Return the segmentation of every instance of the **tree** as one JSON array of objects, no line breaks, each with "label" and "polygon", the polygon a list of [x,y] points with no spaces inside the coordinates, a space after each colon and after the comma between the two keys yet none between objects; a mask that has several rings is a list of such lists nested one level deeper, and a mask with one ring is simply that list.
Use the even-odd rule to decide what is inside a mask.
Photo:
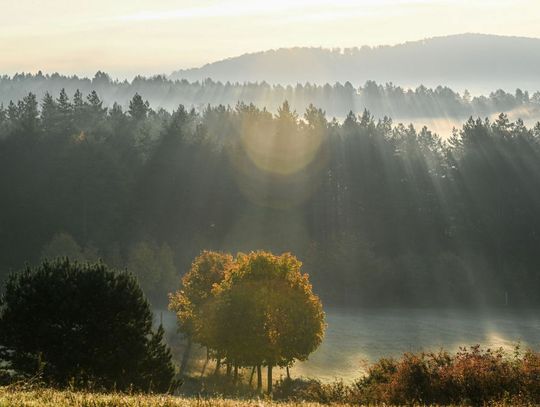
[{"label": "tree", "polygon": [[128,260],[128,268],[137,278],[144,292],[154,306],[166,306],[167,291],[175,285],[176,275],[176,267],[174,263],[174,256],[170,247],[166,244],[159,246],[157,244],[146,242],[140,242],[131,249]]},{"label": "tree", "polygon": [[302,263],[289,252],[278,256],[268,252],[259,251],[238,255],[234,267],[228,270],[222,283],[214,288],[217,307],[213,318],[209,324],[218,326],[217,330],[223,347],[222,351],[235,365],[254,366],[266,365],[268,369],[268,393],[272,393],[272,370],[274,366],[290,366],[297,360],[305,360],[321,343],[324,333],[324,315],[319,298],[314,294],[307,274],[302,274],[300,270]]},{"label": "tree", "polygon": [[56,102],[49,92],[46,92],[43,98],[41,106],[41,121],[42,127],[44,131],[47,135],[56,134],[58,125],[58,106]]},{"label": "tree", "polygon": [[142,97],[137,93],[133,97],[129,104],[129,108],[128,112],[134,120],[139,121],[145,119],[147,115],[150,110],[148,101],[143,101]]},{"label": "tree", "polygon": [[211,251],[204,251],[195,258],[189,271],[182,277],[181,288],[176,292],[169,295],[169,308],[175,312],[177,316],[179,331],[183,333],[188,341],[180,369],[181,375],[185,371],[192,343],[194,341],[210,348],[214,338],[208,332],[211,324],[204,320],[203,312],[213,297],[212,290],[215,284],[219,284],[223,279],[225,272],[233,265],[233,257],[229,254]]},{"label": "tree", "polygon": [[79,261],[90,261],[94,262],[98,260],[99,257],[96,249],[90,245],[83,249],[79,245],[71,235],[65,232],[61,232],[54,235],[50,241],[42,248],[41,259],[53,259],[63,257],[67,257],[72,260]]},{"label": "tree", "polygon": [[124,390],[128,389],[166,391],[171,384],[174,372],[168,348],[162,341],[163,331],[153,332],[150,308],[134,278],[127,272],[117,272],[109,269],[102,263],[82,265],[67,259],[51,262],[45,261],[36,268],[27,268],[18,273],[11,274],[7,281],[5,291],[0,300],[0,344],[10,351],[8,360],[14,370],[22,375],[31,376],[39,372],[48,383],[60,386],[71,384],[83,387],[92,386],[96,388]]}]

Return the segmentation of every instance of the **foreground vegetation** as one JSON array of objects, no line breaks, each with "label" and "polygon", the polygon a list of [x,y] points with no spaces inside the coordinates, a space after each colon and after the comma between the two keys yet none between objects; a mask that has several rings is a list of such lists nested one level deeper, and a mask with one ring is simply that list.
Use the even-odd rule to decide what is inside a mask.
[{"label": "foreground vegetation", "polygon": [[[235,399],[220,397],[205,398],[193,397],[182,397],[167,395],[153,395],[113,393],[96,393],[66,390],[62,391],[44,388],[32,389],[21,389],[10,387],[0,387],[0,407],[9,407],[13,406],[22,407],[145,407],[254,407],[277,406],[290,407],[294,406],[313,407],[322,406],[326,403],[291,401],[275,401],[268,399]],[[534,403],[520,402],[510,400],[490,403],[490,406],[534,405]],[[332,403],[332,405],[349,406],[353,404]],[[370,404],[374,407],[378,404]],[[387,406],[389,404],[379,404]]]},{"label": "foreground vegetation", "polygon": [[[120,393],[96,393],[68,391],[61,391],[50,389],[32,389],[28,390],[6,387],[0,387],[0,407],[16,406],[21,407],[109,407],[208,407],[231,407],[235,406],[246,407],[256,406],[261,407],[275,405],[273,401],[229,399],[216,397],[207,399],[189,398],[161,395],[128,395]],[[300,404],[306,407],[314,407],[322,405],[318,403],[304,403],[290,402],[279,405],[288,406],[294,406]]]},{"label": "foreground vegetation", "polygon": [[[412,405],[416,404],[467,405],[477,406],[498,403],[506,403],[514,405],[535,404],[540,403],[540,353],[529,350],[523,351],[517,346],[512,353],[498,349],[483,349],[478,346],[468,348],[463,348],[455,353],[441,351],[430,353],[407,353],[398,359],[385,358],[370,366],[365,374],[353,382],[336,381],[332,382],[322,382],[314,379],[296,378],[287,378],[277,381],[274,386],[272,396],[273,400],[335,404],[366,405]],[[211,375],[204,378],[188,378],[179,390],[184,395],[198,395],[209,398],[219,395],[230,397],[254,398],[258,395],[253,386],[249,384],[249,373],[235,383],[232,377]]]},{"label": "foreground vegetation", "polygon": [[[161,324],[155,333],[152,329],[152,314],[147,300],[133,275],[128,272],[109,269],[103,262],[79,264],[66,257],[10,274],[4,291],[0,293],[0,382],[37,377],[44,383],[61,388],[155,392],[173,392],[177,385],[171,351],[164,342],[164,330]],[[184,371],[192,341],[206,347],[208,359],[218,360],[214,375],[219,375],[221,363],[226,366],[227,378],[234,371],[233,384],[237,384],[240,368],[252,367],[251,379],[257,368],[257,389],[260,394],[262,387],[262,366],[267,368],[268,394],[272,394],[272,371],[274,367],[290,367],[297,360],[305,360],[321,343],[324,332],[324,315],[321,302],[313,292],[307,275],[301,272],[301,262],[289,253],[278,255],[262,251],[240,254],[234,258],[229,254],[205,251],[195,259],[189,272],[183,277],[181,289],[170,296],[170,306],[177,314],[180,332],[187,338],[186,352],[180,367],[180,377],[184,377]]]},{"label": "foreground vegetation", "polygon": [[383,359],[369,367],[367,373],[351,384],[340,381],[324,383],[314,379],[290,378],[281,379],[275,383],[271,396],[261,394],[243,373],[236,380],[230,375],[214,374],[204,377],[185,377],[174,395],[162,395],[134,393],[130,389],[123,393],[79,390],[69,387],[63,391],[49,388],[38,378],[31,382],[22,382],[0,387],[0,407],[14,405],[65,406],[193,406],[234,406],[269,405],[273,403],[284,405],[456,405],[464,406],[499,405],[540,405],[540,354],[529,350],[523,352],[517,346],[512,354],[500,350],[482,349],[477,346],[470,348],[464,348],[455,354],[445,352],[408,354],[399,359]]}]

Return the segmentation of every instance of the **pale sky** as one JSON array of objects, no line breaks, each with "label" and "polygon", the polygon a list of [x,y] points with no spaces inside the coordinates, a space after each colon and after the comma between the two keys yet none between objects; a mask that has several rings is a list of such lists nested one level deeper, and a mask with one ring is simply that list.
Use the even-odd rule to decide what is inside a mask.
[{"label": "pale sky", "polygon": [[540,0],[274,0],[270,1],[240,0],[222,1],[204,0],[0,0],[0,74],[43,71],[92,76],[98,70],[109,72],[113,77],[130,78],[137,74],[147,75],[170,72],[177,69],[193,67],[243,53],[283,47],[299,46],[348,47],[367,45],[393,44],[435,36],[468,32],[535,37],[540,37]]}]

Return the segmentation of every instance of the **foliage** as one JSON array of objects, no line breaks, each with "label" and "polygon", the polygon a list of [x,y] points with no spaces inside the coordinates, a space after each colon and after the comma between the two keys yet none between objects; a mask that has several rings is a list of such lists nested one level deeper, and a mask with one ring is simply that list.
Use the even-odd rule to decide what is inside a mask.
[{"label": "foliage", "polygon": [[9,276],[0,304],[0,344],[8,350],[7,358],[13,370],[28,377],[39,374],[45,382],[59,386],[78,386],[120,390],[132,388],[145,391],[152,390],[163,392],[168,390],[174,373],[169,350],[163,343],[163,328],[158,329],[157,333],[152,332],[152,316],[148,304],[134,278],[128,273],[109,270],[103,263],[81,264],[65,259],[45,262],[35,268],[28,268]]},{"label": "foliage", "polygon": [[205,251],[195,259],[189,272],[182,278],[182,289],[170,296],[170,308],[176,311],[180,328],[189,338],[206,347],[218,361],[225,360],[228,366],[247,367],[265,365],[269,367],[269,389],[272,383],[271,370],[273,366],[290,366],[297,360],[305,360],[321,343],[324,331],[324,315],[319,298],[313,294],[308,275],[300,273],[301,262],[289,252],[279,256],[261,251],[245,254],[241,253],[234,259],[228,254]]},{"label": "foliage", "polygon": [[224,305],[217,317],[219,321],[228,316],[227,322],[233,329],[223,329],[223,334],[233,336],[225,339],[225,343],[232,345],[223,351],[227,357],[243,366],[262,364],[274,366],[286,366],[292,364],[294,360],[305,360],[321,343],[324,330],[324,316],[320,300],[313,293],[307,275],[300,272],[301,262],[288,252],[279,256],[266,252],[261,251],[238,255],[235,266],[226,273],[224,281],[215,289],[217,302]]},{"label": "foliage", "polygon": [[127,263],[127,269],[136,276],[144,292],[153,306],[161,306],[165,305],[167,291],[176,285],[176,277],[177,273],[171,248],[166,244],[159,246],[155,244],[143,241],[136,244],[129,252]]},{"label": "foliage", "polygon": [[[131,82],[112,80],[106,73],[98,72],[93,79],[55,74],[44,74],[19,73],[12,76],[0,76],[0,103],[8,104],[10,100],[19,100],[29,92],[36,94],[39,99],[46,97],[46,91],[55,94],[65,88],[65,92],[72,94],[79,90],[88,94],[98,91],[109,106],[116,102],[120,105],[129,107],[128,112],[133,119],[144,118],[150,107],[143,99],[141,95],[149,99],[150,104],[172,110],[180,104],[188,106],[233,105],[240,101],[266,107],[271,111],[276,111],[284,100],[289,100],[293,109],[303,111],[311,104],[319,106],[331,116],[344,116],[347,111],[365,107],[380,117],[391,113],[400,118],[452,117],[459,118],[475,115],[482,116],[520,108],[538,112],[540,103],[540,92],[530,94],[520,89],[510,92],[499,89],[485,95],[471,96],[468,91],[461,93],[446,86],[428,87],[421,85],[411,89],[391,83],[379,83],[369,80],[357,88],[349,82],[323,83],[310,83],[303,80],[295,86],[271,85],[267,83],[245,83],[245,78],[237,83],[211,80],[198,81],[176,80],[160,75],[149,77],[136,76]],[[334,62],[344,56],[339,54],[331,57]],[[291,54],[287,53],[287,60],[291,59]],[[283,66],[291,65],[287,62]]]},{"label": "foliage", "polygon": [[246,254],[239,254],[233,266],[226,271],[224,280],[214,288],[215,302],[206,311],[206,319],[215,336],[213,346],[217,353],[236,366],[268,366],[268,386],[271,393],[272,381],[271,370],[273,366],[290,366],[297,360],[305,360],[321,343],[324,331],[324,315],[319,298],[313,294],[307,275],[300,272],[301,262],[289,252],[278,256],[268,252],[259,251]]},{"label": "foliage", "polygon": [[465,405],[528,404],[539,403],[538,379],[540,354],[529,350],[522,354],[517,346],[514,354],[508,354],[501,349],[493,350],[474,346],[470,348],[463,348],[454,354],[443,351],[432,353],[404,354],[401,359],[383,359],[369,367],[366,375],[350,386],[342,382],[322,383],[314,380],[288,379],[279,382],[276,386],[275,395],[281,399],[317,401],[323,403],[345,403],[374,405],[378,404],[391,405]]},{"label": "foliage", "polygon": [[78,244],[73,238],[72,236],[66,233],[57,233],[52,238],[50,242],[46,244],[42,250],[41,256],[42,260],[49,259],[54,259],[63,257],[67,257],[72,260],[77,261],[87,261],[94,262],[98,260],[98,255],[97,251],[94,247],[90,246],[83,249]]},{"label": "foliage", "polygon": [[190,269],[182,278],[181,290],[169,295],[169,308],[176,312],[178,322],[180,331],[189,336],[194,337],[200,344],[207,345],[202,330],[206,322],[201,314],[208,302],[212,297],[212,290],[215,284],[219,284],[223,279],[226,271],[232,266],[233,260],[232,255],[223,253],[210,251],[203,251],[200,255],[195,258],[191,265]]},{"label": "foliage", "polygon": [[[196,112],[180,106],[171,111],[151,108],[140,94],[132,100],[132,112],[122,110],[134,93],[114,93],[127,101],[107,106],[92,87],[111,82],[101,73],[83,93],[53,88],[41,102],[36,95],[19,95],[19,100],[0,108],[0,189],[8,191],[0,202],[0,280],[5,279],[9,270],[21,268],[24,263],[36,264],[60,231],[66,231],[80,247],[124,267],[142,241],[156,253],[142,258],[158,265],[145,266],[138,275],[152,303],[160,303],[171,280],[153,274],[172,269],[170,261],[157,254],[164,246],[172,249],[175,266],[186,270],[194,256],[207,246],[232,253],[262,247],[276,252],[291,251],[301,258],[313,284],[323,300],[331,305],[392,306],[502,305],[537,306],[540,300],[534,288],[538,286],[540,260],[536,254],[540,232],[539,194],[540,188],[540,125],[528,127],[520,120],[512,122],[505,115],[493,120],[470,119],[447,141],[428,130],[394,123],[386,116],[378,120],[369,112],[347,114],[343,105],[338,112],[342,120],[327,120],[324,110],[308,104],[304,115],[280,100],[278,115],[254,105],[209,106]],[[436,94],[424,88],[413,93],[431,106]],[[379,85],[369,84],[369,95],[380,95]],[[43,79],[22,75],[16,81],[38,81]],[[164,86],[164,81],[153,79],[152,86]],[[499,92],[492,97],[508,99]],[[393,85],[383,91],[394,92]]]}]

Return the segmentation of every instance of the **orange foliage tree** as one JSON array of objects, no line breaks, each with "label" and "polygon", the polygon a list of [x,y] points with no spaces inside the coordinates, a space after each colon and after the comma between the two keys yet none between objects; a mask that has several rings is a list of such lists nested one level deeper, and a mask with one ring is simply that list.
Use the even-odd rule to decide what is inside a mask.
[{"label": "orange foliage tree", "polygon": [[193,262],[190,269],[182,278],[180,290],[169,295],[169,308],[176,313],[179,331],[185,335],[187,343],[180,369],[181,374],[185,371],[193,341],[210,348],[209,344],[213,340],[207,336],[209,335],[204,323],[203,311],[213,299],[212,287],[222,281],[226,270],[233,265],[233,257],[229,254],[211,251],[203,251]]},{"label": "orange foliage tree", "polygon": [[223,358],[227,363],[229,373],[234,365],[236,378],[239,367],[257,367],[258,389],[262,388],[262,366],[268,366],[268,392],[272,393],[272,370],[274,366],[289,367],[297,360],[305,360],[321,343],[324,333],[324,314],[320,299],[314,294],[307,274],[301,272],[301,262],[290,253],[275,255],[269,252],[259,251],[246,254],[240,253],[235,260],[228,254],[205,251],[195,259],[190,270],[182,279],[182,288],[170,296],[170,308],[176,312],[180,329],[188,337],[188,347],[192,340],[206,347],[217,360],[216,372]]},{"label": "orange foliage tree", "polygon": [[324,332],[324,315],[321,302],[313,292],[307,275],[301,272],[301,263],[296,257],[289,253],[278,255],[262,251],[239,254],[233,267],[227,270],[223,281],[212,290],[216,298],[207,321],[219,334],[214,345],[218,349],[218,353],[223,355],[236,366],[256,366],[258,374],[258,387],[262,386],[261,365],[268,366],[268,392],[272,393],[272,370],[274,366],[290,366],[297,360],[305,360],[321,343]]}]

